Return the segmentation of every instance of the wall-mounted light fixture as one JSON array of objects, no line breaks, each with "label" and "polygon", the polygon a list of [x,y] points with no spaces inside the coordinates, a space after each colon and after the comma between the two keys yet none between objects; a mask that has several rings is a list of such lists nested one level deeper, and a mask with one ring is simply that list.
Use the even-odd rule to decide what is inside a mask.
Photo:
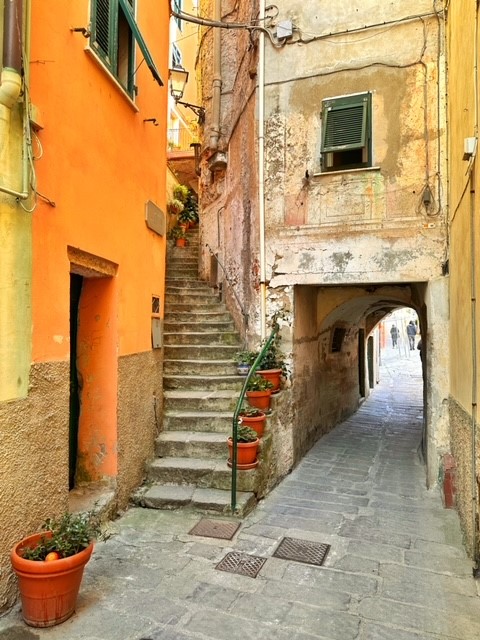
[{"label": "wall-mounted light fixture", "polygon": [[156,118],[148,118],[143,120],[144,123],[151,123],[155,126],[159,126],[159,124]]},{"label": "wall-mounted light fixture", "polygon": [[192,110],[197,115],[199,124],[203,124],[205,117],[205,109],[201,106],[196,105],[186,102],[181,101],[188,79],[189,73],[182,67],[176,66],[169,70],[170,86],[170,92],[176,103],[186,107]]}]

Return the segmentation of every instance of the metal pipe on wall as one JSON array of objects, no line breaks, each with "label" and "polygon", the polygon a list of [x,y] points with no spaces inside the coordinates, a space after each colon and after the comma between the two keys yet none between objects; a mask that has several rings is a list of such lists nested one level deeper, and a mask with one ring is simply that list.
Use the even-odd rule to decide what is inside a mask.
[{"label": "metal pipe on wall", "polygon": [[478,113],[479,109],[478,100],[478,48],[479,26],[479,6],[477,1],[476,5],[475,26],[474,54],[474,132],[476,143],[475,153],[470,164],[470,223],[471,245],[471,300],[472,364],[472,396],[471,400],[472,412],[471,440],[472,454],[472,485],[472,533],[473,539],[472,544],[473,558],[475,565],[475,572],[479,572],[478,561],[478,530],[477,507],[478,498],[477,493],[477,448],[476,444],[477,434],[477,392],[478,376],[477,363],[478,359],[477,350],[477,320],[476,289],[477,285],[476,270],[477,266],[476,255],[475,227],[476,211],[475,193],[476,189],[475,179],[476,167],[476,154],[478,146]]},{"label": "metal pipe on wall", "polygon": [[[265,161],[265,135],[264,131],[265,127],[265,32],[260,30],[259,38],[258,79],[258,195],[259,217],[259,250],[260,272],[260,306],[261,338],[263,341],[266,336],[266,267],[265,244],[265,191],[264,187]],[[259,13],[259,23],[262,25],[265,17],[265,0],[260,0]]]},{"label": "metal pipe on wall", "polygon": [[[222,82],[221,67],[221,28],[213,28],[213,70],[212,93],[212,114],[210,140],[209,147],[212,152],[216,151],[218,147],[220,135],[220,110]],[[214,20],[220,22],[222,17],[221,8],[221,0],[214,0]]]}]

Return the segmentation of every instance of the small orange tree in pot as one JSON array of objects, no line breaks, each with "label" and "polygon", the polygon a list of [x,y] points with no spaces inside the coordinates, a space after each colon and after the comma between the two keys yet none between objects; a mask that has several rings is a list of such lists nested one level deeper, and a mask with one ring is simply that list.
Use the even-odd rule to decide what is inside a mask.
[{"label": "small orange tree in pot", "polygon": [[17,575],[22,604],[22,616],[28,625],[36,627],[49,627],[67,620],[74,612],[79,589],[82,580],[84,568],[91,556],[95,540],[106,540],[109,536],[102,531],[99,515],[92,512],[77,514],[66,513],[58,519],[47,519],[42,526],[42,531],[25,538],[15,545],[10,554],[12,566]]}]

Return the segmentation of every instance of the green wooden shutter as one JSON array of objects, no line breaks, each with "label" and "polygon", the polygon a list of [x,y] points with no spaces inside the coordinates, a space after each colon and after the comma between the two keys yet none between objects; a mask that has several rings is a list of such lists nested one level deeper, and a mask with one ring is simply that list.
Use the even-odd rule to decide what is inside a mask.
[{"label": "green wooden shutter", "polygon": [[95,47],[102,57],[110,61],[111,54],[110,50],[111,38],[111,23],[112,15],[110,5],[110,0],[93,0],[92,7],[92,40]]},{"label": "green wooden shutter", "polygon": [[330,152],[361,148],[367,145],[369,134],[369,116],[370,94],[343,97],[324,101],[322,118],[323,118],[322,152],[326,153]]},{"label": "green wooden shutter", "polygon": [[141,51],[146,63],[154,78],[160,86],[163,86],[163,82],[161,78],[151,55],[144,39],[134,18],[133,12],[133,8],[131,4],[131,0],[119,0],[119,3],[136,41]]}]

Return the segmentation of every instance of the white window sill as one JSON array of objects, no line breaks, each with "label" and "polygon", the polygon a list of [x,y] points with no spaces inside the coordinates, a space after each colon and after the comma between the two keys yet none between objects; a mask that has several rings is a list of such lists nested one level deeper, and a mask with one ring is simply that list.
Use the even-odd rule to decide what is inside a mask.
[{"label": "white window sill", "polygon": [[105,65],[93,49],[88,45],[84,49],[87,54],[102,71],[108,79],[113,85],[119,93],[124,100],[125,100],[134,112],[139,112],[139,108],[134,101],[121,84]]},{"label": "white window sill", "polygon": [[335,171],[327,171],[314,173],[312,177],[317,178],[334,175],[355,173],[364,172],[380,171],[381,167],[379,166],[374,166],[372,167],[364,167],[353,169],[346,169]]}]

